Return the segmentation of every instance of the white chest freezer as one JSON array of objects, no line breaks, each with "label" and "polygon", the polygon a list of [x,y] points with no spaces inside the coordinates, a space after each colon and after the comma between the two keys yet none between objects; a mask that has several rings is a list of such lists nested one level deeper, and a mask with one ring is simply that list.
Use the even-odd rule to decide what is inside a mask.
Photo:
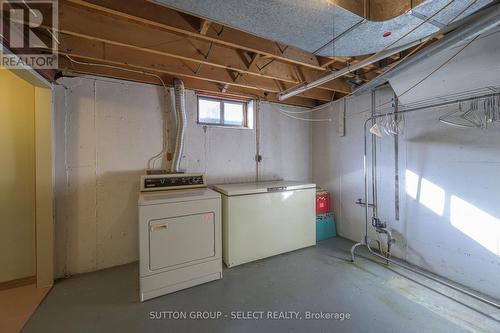
[{"label": "white chest freezer", "polygon": [[279,254],[314,245],[316,244],[315,208],[315,184],[309,183],[278,181],[268,182],[217,185],[213,188],[222,194],[223,255],[223,259],[226,265],[230,267]]}]

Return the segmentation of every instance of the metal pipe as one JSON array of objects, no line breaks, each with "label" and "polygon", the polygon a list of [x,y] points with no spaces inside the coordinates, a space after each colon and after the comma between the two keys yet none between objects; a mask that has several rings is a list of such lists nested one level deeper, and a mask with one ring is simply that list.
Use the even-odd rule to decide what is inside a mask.
[{"label": "metal pipe", "polygon": [[454,285],[447,282],[441,279],[435,277],[420,270],[410,267],[412,266],[405,265],[394,260],[383,256],[377,253],[372,250],[368,243],[364,244],[367,248],[371,254],[388,262],[396,265],[423,276],[434,281],[442,284],[450,288],[458,291],[478,300],[500,309],[500,305],[483,297],[473,293],[467,290]]},{"label": "metal pipe", "polygon": [[359,26],[365,23],[369,20],[363,19],[361,19],[361,20],[354,24],[346,30],[341,33],[330,41],[313,52],[313,54],[317,54],[332,44],[332,48],[337,41],[348,34],[354,30]]},{"label": "metal pipe", "polygon": [[[374,115],[365,120],[363,125],[364,141],[363,139],[364,147],[363,164],[364,186],[364,202],[367,203],[368,192],[367,177],[367,138],[366,134],[367,130],[367,125]],[[357,243],[352,246],[350,251],[351,255],[351,261],[354,262],[355,253],[355,249],[360,246],[366,245],[368,242],[368,204],[365,204],[365,235],[363,241]]]},{"label": "metal pipe", "polygon": [[[455,100],[453,101],[449,101],[428,105],[421,106],[407,109],[399,110],[396,112],[390,112],[379,114],[377,114],[373,117],[377,118],[394,115],[396,115],[396,113],[401,114],[408,113],[421,110],[445,106],[452,104],[471,101],[500,95],[500,93],[493,93],[489,94],[486,94],[478,96],[474,96]],[[370,120],[371,116],[370,118],[367,120]]]},{"label": "metal pipe", "polygon": [[[368,203],[368,191],[367,170],[367,139],[365,134],[364,139],[364,156],[363,163],[364,185],[364,199],[365,203]],[[368,204],[366,204],[365,207],[365,237],[364,241],[366,242],[367,241],[368,233]],[[364,122],[363,130],[364,128],[364,133],[366,133],[368,120]]]},{"label": "metal pipe", "polygon": [[317,87],[335,79],[343,76],[356,70],[374,63],[412,47],[420,44],[431,37],[427,37],[389,50],[385,50],[361,61],[353,65],[349,65],[343,69],[327,72],[314,81],[304,83],[297,85],[278,94],[279,100],[282,101],[311,89]]},{"label": "metal pipe", "polygon": [[495,27],[500,24],[500,2],[490,7],[485,8],[466,18],[463,22],[461,26],[445,35],[445,37],[434,43],[410,57],[404,60],[399,64],[376,78],[363,85],[353,92],[354,95],[359,95],[369,91],[386,82],[392,77],[396,75],[405,69],[425,59],[454,46],[460,43],[471,39]]},{"label": "metal pipe", "polygon": [[[445,281],[421,271],[374,252],[369,246],[368,229],[368,207],[365,205],[365,236],[363,241],[355,244],[351,248],[350,252],[351,256],[351,261],[354,262],[356,248],[362,246],[366,246],[370,253],[375,256],[384,260],[388,263],[392,263],[415,273],[419,274],[453,289],[463,293],[471,297],[500,309],[500,305],[485,298],[469,291],[453,285]],[[367,141],[367,125],[371,120],[391,115],[413,112],[425,109],[437,107],[489,97],[499,95],[499,93],[492,93],[479,96],[465,98],[450,102],[450,101],[434,104],[435,105],[417,107],[404,110],[396,110],[392,112],[381,114],[372,115],[365,120],[363,125],[364,143],[364,158],[363,169],[364,175],[365,203],[367,196],[367,170],[366,163]],[[389,229],[382,229],[382,232],[387,234],[389,241],[393,239]],[[388,242],[388,251],[390,245]]]},{"label": "metal pipe", "polygon": [[[395,204],[394,206],[395,220],[399,222],[400,208],[400,199],[399,190],[400,192],[399,183],[399,134],[397,130],[393,137],[394,139],[394,183],[395,187],[394,190],[395,196],[394,200]],[[396,123],[399,121],[398,113],[399,109],[399,100],[396,94],[394,92],[394,112],[396,113],[394,116]],[[404,118],[401,119],[404,120]]]},{"label": "metal pipe", "polygon": [[256,100],[252,103],[254,103],[254,122],[255,126],[256,146],[256,154],[255,158],[256,164],[256,181],[260,183],[261,175],[261,161],[260,134],[260,100]]},{"label": "metal pipe", "polygon": [[365,236],[362,242],[357,243],[352,246],[350,251],[351,255],[351,261],[354,262],[355,249],[360,246],[365,245],[368,241],[368,210],[369,206],[367,200],[367,194],[368,190],[367,179],[367,139],[366,135],[367,129],[367,124],[371,117],[366,119],[363,126],[363,132],[365,133],[363,142],[364,144],[363,167],[364,183],[364,198],[365,206],[364,204],[365,216]]},{"label": "metal pipe", "polygon": [[175,102],[176,118],[177,125],[176,138],[174,153],[172,163],[171,172],[175,173],[180,171],[180,161],[181,161],[184,143],[184,134],[186,129],[187,121],[185,101],[185,91],[184,84],[181,80],[175,79],[174,82]]},{"label": "metal pipe", "polygon": [[368,122],[374,118],[378,118],[397,114],[408,113],[425,109],[439,107],[448,105],[456,103],[465,102],[473,100],[482,98],[486,98],[499,95],[498,93],[494,93],[490,94],[486,94],[481,96],[477,96],[465,98],[450,102],[450,101],[438,103],[433,105],[422,106],[404,110],[399,110],[399,108],[393,112],[386,113],[373,115],[366,119],[363,126],[364,140],[364,149],[363,166],[364,182],[365,222],[365,236],[362,242],[358,242],[352,246],[350,251],[351,255],[351,261],[354,262],[355,254],[355,249],[360,246],[367,245],[368,241],[368,214],[367,193],[368,189],[367,180],[367,168],[366,164],[367,156],[366,152],[367,150],[367,140],[366,135]]},{"label": "metal pipe", "polygon": [[[385,228],[377,228],[376,231],[378,233],[382,233],[386,235],[387,239],[386,245],[387,247],[386,258],[389,258],[391,254],[391,246],[395,241],[396,240],[392,237],[392,233],[389,229]],[[379,247],[380,249],[380,245],[379,243]]]},{"label": "metal pipe", "polygon": [[[372,200],[373,204],[372,211],[372,216],[378,219],[378,211],[377,207],[378,203],[377,192],[377,177],[376,173],[377,163],[377,139],[375,135],[371,135],[371,152],[372,166],[371,170],[372,186]],[[374,117],[376,110],[376,92],[372,90],[371,95],[371,116]],[[375,118],[372,118],[372,127],[376,124]]]}]

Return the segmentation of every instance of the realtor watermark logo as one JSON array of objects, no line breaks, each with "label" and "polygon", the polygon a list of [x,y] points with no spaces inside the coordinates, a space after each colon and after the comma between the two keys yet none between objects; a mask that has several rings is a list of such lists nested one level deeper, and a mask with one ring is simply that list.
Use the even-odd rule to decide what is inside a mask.
[{"label": "realtor watermark logo", "polygon": [[7,47],[12,53],[6,51],[4,47],[1,48],[0,53],[1,66],[7,68],[22,68],[27,66],[37,69],[58,69],[57,57],[58,39],[57,35],[58,29],[58,0],[0,0],[1,7],[0,18],[2,22],[0,32],[3,45]]}]

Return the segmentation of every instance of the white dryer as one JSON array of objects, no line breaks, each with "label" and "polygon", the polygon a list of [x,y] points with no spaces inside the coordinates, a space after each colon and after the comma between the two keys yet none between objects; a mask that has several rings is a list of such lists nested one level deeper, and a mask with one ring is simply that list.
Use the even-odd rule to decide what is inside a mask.
[{"label": "white dryer", "polygon": [[172,174],[168,175],[141,176],[141,191],[138,202],[139,210],[139,244],[140,266],[140,300],[142,301],[204,283],[222,278],[222,272],[221,207],[221,199],[220,194],[206,187],[204,176],[199,174]]}]

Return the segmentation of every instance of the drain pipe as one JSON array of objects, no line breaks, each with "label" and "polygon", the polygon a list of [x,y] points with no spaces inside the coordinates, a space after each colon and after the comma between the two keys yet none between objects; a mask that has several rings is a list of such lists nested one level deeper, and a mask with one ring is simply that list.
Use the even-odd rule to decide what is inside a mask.
[{"label": "drain pipe", "polygon": [[172,163],[170,171],[173,173],[178,173],[180,170],[180,165],[184,144],[184,136],[186,128],[187,121],[185,101],[185,91],[184,84],[180,79],[175,79],[174,82],[175,104],[176,118],[177,127],[176,130],[176,138],[174,151]]},{"label": "drain pipe", "polygon": [[[363,171],[364,177],[364,190],[365,226],[365,235],[363,241],[353,245],[350,251],[352,263],[355,259],[355,251],[357,247],[366,246],[370,253],[375,256],[384,260],[387,265],[390,263],[408,270],[432,280],[469,296],[480,301],[500,309],[500,304],[496,303],[476,294],[433,276],[427,273],[389,258],[373,251],[370,246],[370,240],[368,236],[368,213],[369,205],[367,201],[368,197],[367,155],[367,124],[371,121],[381,117],[397,115],[396,113],[400,114],[418,111],[424,109],[429,108],[429,106],[423,106],[410,109],[402,110],[396,110],[393,112],[372,115],[365,120],[363,125],[364,141]],[[385,228],[376,228],[376,232],[387,233],[388,239],[393,239],[390,231]],[[434,105],[431,107],[438,107],[451,104],[448,102],[443,102]],[[457,101],[458,103],[475,99],[477,97],[469,97]],[[480,97],[487,97],[497,95],[496,93],[482,96]],[[391,243],[388,243],[388,250],[389,252]]]},{"label": "drain pipe", "polygon": [[[371,163],[372,193],[372,204],[373,202],[372,211],[372,220],[378,220],[378,209],[377,186],[377,179],[376,175],[377,161],[377,138],[374,134],[371,137],[371,157],[372,163]],[[376,120],[374,117],[376,113],[376,94],[375,90],[371,90],[371,110],[372,126],[376,125]]]},{"label": "drain pipe", "polygon": [[[386,222],[381,221],[378,215],[378,205],[377,162],[377,138],[374,134],[371,137],[371,157],[372,161],[371,165],[372,199],[372,216],[371,221],[372,225],[377,233],[381,234],[385,234],[387,239],[386,244],[386,257],[390,257],[391,253],[391,244],[395,242],[391,232],[388,228]],[[368,119],[371,119],[372,126],[376,124],[376,94],[375,90],[372,90],[371,95],[371,117]],[[365,143],[366,141],[366,128],[364,133],[365,137]],[[366,156],[366,145],[364,153]],[[367,197],[367,193],[365,196]]]},{"label": "drain pipe", "polygon": [[353,92],[354,95],[360,95],[369,91],[386,82],[391,78],[405,70],[407,68],[423,60],[452,47],[460,43],[471,39],[499,25],[500,23],[500,3],[481,10],[465,19],[461,26],[445,35],[445,37],[433,43],[424,49],[418,52],[414,55],[404,60],[398,65],[365,84]]},{"label": "drain pipe", "polygon": [[469,296],[480,301],[500,309],[500,304],[491,301],[483,297],[464,289],[447,282],[434,276],[417,269],[381,255],[372,250],[369,244],[365,244],[367,248],[371,254],[386,261],[386,262],[394,264],[401,267],[414,273],[419,274],[429,279],[439,283]]}]

